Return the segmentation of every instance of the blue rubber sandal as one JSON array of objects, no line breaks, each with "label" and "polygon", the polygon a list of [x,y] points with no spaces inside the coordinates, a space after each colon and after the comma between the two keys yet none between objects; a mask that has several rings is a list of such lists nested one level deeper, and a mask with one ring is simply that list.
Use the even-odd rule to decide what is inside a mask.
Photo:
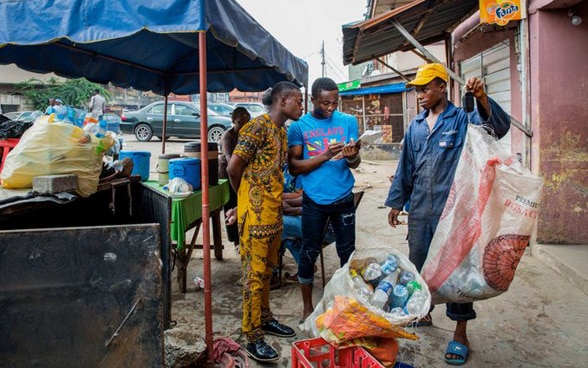
[{"label": "blue rubber sandal", "polygon": [[450,341],[445,354],[451,354],[461,357],[456,359],[448,359],[446,356],[445,359],[446,363],[452,365],[461,365],[465,364],[468,356],[468,347],[456,341]]}]

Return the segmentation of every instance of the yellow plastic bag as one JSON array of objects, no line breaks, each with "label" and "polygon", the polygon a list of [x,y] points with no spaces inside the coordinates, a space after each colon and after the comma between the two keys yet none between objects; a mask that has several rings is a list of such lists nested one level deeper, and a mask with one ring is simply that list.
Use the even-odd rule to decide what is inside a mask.
[{"label": "yellow plastic bag", "polygon": [[100,139],[71,124],[59,122],[53,122],[54,114],[48,116],[44,116],[36,120],[32,127],[25,132],[16,146],[7,156],[0,177],[3,188],[14,189],[32,187],[33,178],[37,176],[49,175],[72,174],[77,175],[79,186],[77,193],[85,198],[96,191],[101,170],[104,152],[115,143],[111,135]]}]

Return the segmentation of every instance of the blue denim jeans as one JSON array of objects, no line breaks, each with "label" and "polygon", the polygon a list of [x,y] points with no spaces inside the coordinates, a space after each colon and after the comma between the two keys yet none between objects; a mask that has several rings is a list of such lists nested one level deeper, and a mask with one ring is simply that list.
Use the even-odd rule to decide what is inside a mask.
[{"label": "blue denim jeans", "polygon": [[[302,243],[303,236],[302,231],[302,217],[298,216],[284,215],[283,218],[282,246],[289,250],[295,260],[296,264],[299,264],[299,256]],[[282,253],[286,250],[282,248]]]},{"label": "blue denim jeans", "polygon": [[[409,214],[408,228],[409,259],[416,267],[419,272],[420,272],[426,260],[430,245],[439,220],[438,218],[418,219],[411,218]],[[476,314],[473,308],[473,303],[446,303],[446,314],[451,320],[458,321],[476,319]],[[432,305],[431,310],[434,309]]]},{"label": "blue denim jeans", "polygon": [[355,249],[355,208],[353,200],[353,194],[351,193],[339,201],[326,205],[320,205],[311,200],[305,193],[303,197],[302,233],[304,239],[300,253],[300,257],[298,270],[299,282],[302,284],[312,284],[314,279],[314,265],[320,253],[321,248],[323,244],[325,228],[328,220],[331,222],[335,237],[337,253],[340,259],[340,265],[343,266],[347,261]]}]

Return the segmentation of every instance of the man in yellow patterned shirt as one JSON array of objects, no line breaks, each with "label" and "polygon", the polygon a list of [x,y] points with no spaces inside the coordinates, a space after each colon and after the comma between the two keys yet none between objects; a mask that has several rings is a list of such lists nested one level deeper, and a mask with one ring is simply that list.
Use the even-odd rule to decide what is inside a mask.
[{"label": "man in yellow patterned shirt", "polygon": [[264,341],[264,334],[269,333],[281,337],[291,337],[296,335],[294,330],[274,319],[270,309],[269,297],[272,268],[276,265],[281,241],[282,225],[282,203],[283,181],[282,165],[285,161],[287,138],[283,125],[288,119],[297,120],[302,114],[302,94],[297,86],[289,82],[280,82],[264,95],[263,104],[269,107],[267,113],[255,118],[242,127],[239,133],[239,139],[227,168],[231,185],[238,194],[237,218],[240,242],[240,252],[244,278],[243,287],[243,306],[242,329],[247,338],[247,352],[253,359],[264,362],[279,360],[279,354]]}]

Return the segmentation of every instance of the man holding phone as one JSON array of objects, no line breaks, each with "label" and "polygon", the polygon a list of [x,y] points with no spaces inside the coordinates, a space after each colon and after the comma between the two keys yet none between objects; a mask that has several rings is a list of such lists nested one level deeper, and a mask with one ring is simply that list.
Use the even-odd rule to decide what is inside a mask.
[{"label": "man holding phone", "polygon": [[291,125],[288,131],[288,154],[289,170],[292,175],[298,175],[304,192],[302,202],[302,227],[303,241],[298,269],[298,278],[301,288],[303,303],[303,319],[313,312],[312,293],[315,261],[320,254],[327,222],[330,218],[336,240],[336,248],[342,267],[355,249],[355,209],[352,190],[354,185],[354,178],[350,169],[356,169],[362,160],[359,154],[361,143],[358,139],[358,122],[354,116],[337,111],[339,99],[338,88],[335,82],[328,78],[319,78],[313,84],[311,89],[313,110]]}]

